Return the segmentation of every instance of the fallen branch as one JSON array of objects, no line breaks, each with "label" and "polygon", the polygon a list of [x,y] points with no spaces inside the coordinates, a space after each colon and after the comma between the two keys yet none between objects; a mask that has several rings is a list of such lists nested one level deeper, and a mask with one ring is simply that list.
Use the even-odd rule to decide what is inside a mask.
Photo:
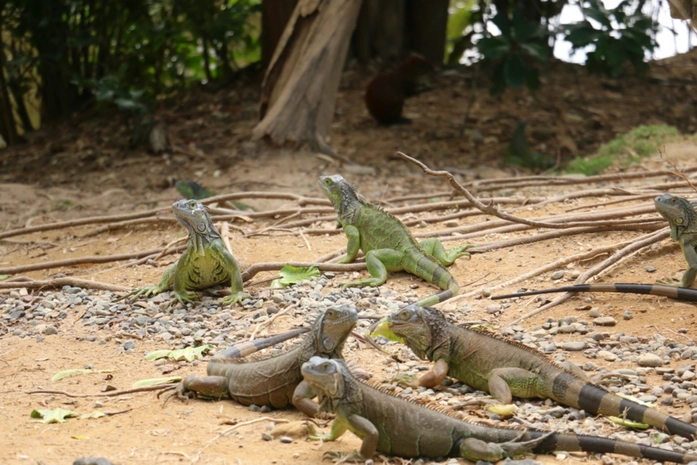
[{"label": "fallen branch", "polygon": [[0,289],[13,289],[17,288],[40,289],[59,289],[65,286],[77,287],[85,289],[89,289],[102,290],[116,292],[123,292],[131,289],[125,287],[102,282],[66,277],[56,278],[48,280],[34,280],[24,277],[16,277],[11,280],[7,280],[0,282]]},{"label": "fallen branch", "polygon": [[37,394],[51,394],[62,395],[73,398],[102,397],[112,397],[135,393],[142,392],[158,391],[167,388],[172,388],[176,386],[176,383],[167,383],[169,384],[154,385],[118,391],[109,391],[100,393],[88,394],[76,394],[64,391],[56,390],[41,390],[25,391],[25,393],[30,395]]},{"label": "fallen branch", "polygon": [[[666,238],[671,234],[668,228],[649,235],[643,239],[631,241],[632,242],[619,250],[602,262],[589,269],[577,278],[574,284],[583,284],[589,279],[617,262],[629,254],[649,246]],[[534,316],[567,300],[577,293],[565,293],[557,298],[534,311],[520,317],[512,322],[508,323],[509,327],[517,324],[530,317]]]}]

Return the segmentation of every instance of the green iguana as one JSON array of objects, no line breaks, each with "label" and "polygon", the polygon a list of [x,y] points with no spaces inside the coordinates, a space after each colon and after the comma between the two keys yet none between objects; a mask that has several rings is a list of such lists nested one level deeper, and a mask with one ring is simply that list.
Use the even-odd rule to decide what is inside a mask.
[{"label": "green iguana", "polygon": [[[215,355],[207,365],[207,376],[201,378],[191,374],[175,387],[173,394],[183,400],[187,400],[198,395],[210,398],[229,398],[243,405],[254,405],[284,408],[292,403],[296,408],[309,416],[316,416],[319,408],[310,399],[315,394],[295,389],[302,380],[300,366],[314,356],[341,358],[343,345],[357,322],[357,311],[353,308],[329,308],[316,319],[310,331],[297,346],[283,354],[271,357],[265,356],[240,359],[248,351],[243,347],[233,346]],[[289,332],[278,336],[288,336]]]},{"label": "green iguana", "polygon": [[515,297],[535,295],[562,292],[612,292],[621,293],[644,294],[668,297],[678,300],[697,302],[697,289],[678,287],[667,285],[641,284],[630,283],[602,284],[583,284],[538,290],[529,290],[509,294],[492,296],[489,298],[496,300]]},{"label": "green iguana", "polygon": [[252,296],[243,291],[243,283],[238,264],[226,247],[218,231],[204,206],[196,200],[177,200],[172,206],[176,219],[189,231],[188,246],[180,258],[165,271],[158,285],[136,289],[119,299],[144,297],[155,295],[173,289],[176,300],[182,303],[192,302],[196,295],[188,289],[201,290],[219,284],[230,283],[232,294],[223,299],[222,305],[230,305]]},{"label": "green iguana", "polygon": [[461,245],[446,252],[441,242],[433,237],[418,243],[400,220],[376,206],[369,203],[340,175],[320,176],[319,185],[332,203],[338,214],[337,226],[343,229],[348,239],[347,254],[336,263],[351,263],[357,256],[360,249],[364,252],[367,268],[372,277],[351,282],[342,283],[342,287],[355,286],[379,286],[387,280],[387,272],[406,271],[440,287],[445,290],[418,302],[423,305],[432,305],[443,301],[458,293],[459,286],[454,278],[445,267],[451,265],[458,257],[470,254],[465,250],[471,245]]},{"label": "green iguana", "polygon": [[697,276],[697,212],[695,212],[694,206],[686,199],[667,194],[663,194],[654,198],[654,205],[659,214],[669,222],[670,232],[671,239],[679,243],[682,250],[688,266],[679,283],[680,287],[690,288]]},{"label": "green iguana", "polygon": [[457,419],[439,410],[428,408],[391,395],[377,386],[359,381],[350,372],[343,361],[313,357],[302,365],[303,383],[317,393],[321,410],[337,414],[329,434],[315,435],[310,438],[333,441],[349,430],[362,439],[360,454],[367,463],[373,463],[371,458],[376,451],[402,457],[425,457],[429,458],[462,457],[473,462],[480,460],[495,462],[501,459],[530,452],[543,453],[554,451],[582,451],[594,453],[613,453],[665,462],[687,463],[697,459],[697,455],[693,455],[594,436],[552,433],[533,429],[518,429],[486,426]]},{"label": "green iguana", "polygon": [[689,438],[695,438],[697,427],[630,400],[622,398],[590,382],[583,371],[572,363],[562,366],[534,349],[483,331],[464,328],[448,322],[437,309],[412,304],[388,316],[386,325],[394,335],[403,338],[404,343],[420,358],[436,362],[433,368],[417,381],[420,386],[435,387],[448,375],[476,389],[488,392],[504,404],[510,404],[513,396],[524,398],[549,398],[565,405],[584,410],[590,413],[621,417],[637,422],[645,423],[667,432]]}]

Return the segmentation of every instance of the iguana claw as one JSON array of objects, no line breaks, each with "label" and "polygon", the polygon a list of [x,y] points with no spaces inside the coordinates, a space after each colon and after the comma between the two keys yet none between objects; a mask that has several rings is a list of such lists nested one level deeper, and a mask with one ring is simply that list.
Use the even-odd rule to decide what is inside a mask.
[{"label": "iguana claw", "polygon": [[188,404],[188,402],[191,398],[195,398],[198,394],[196,392],[188,389],[184,386],[184,381],[177,384],[158,391],[157,396],[158,399],[162,393],[172,390],[163,400],[162,406],[163,408],[169,399],[175,396],[180,400],[186,404]]}]

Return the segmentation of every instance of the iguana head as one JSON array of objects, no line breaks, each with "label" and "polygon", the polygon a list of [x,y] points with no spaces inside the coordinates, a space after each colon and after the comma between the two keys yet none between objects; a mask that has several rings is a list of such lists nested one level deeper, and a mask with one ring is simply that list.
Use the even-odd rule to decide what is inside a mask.
[{"label": "iguana head", "polygon": [[362,196],[358,194],[354,186],[348,183],[342,176],[337,174],[329,176],[321,176],[319,180],[319,184],[321,188],[330,201],[340,217],[349,213],[365,202]]},{"label": "iguana head", "polygon": [[687,199],[674,196],[670,194],[664,194],[659,196],[655,197],[654,202],[655,207],[659,214],[669,222],[671,233],[671,238],[675,241],[679,240],[681,234],[687,230],[692,230],[697,227],[695,223],[697,219],[697,215],[692,204]]},{"label": "iguana head", "polygon": [[344,393],[344,372],[350,373],[344,363],[336,359],[329,359],[317,356],[315,356],[301,365],[301,372],[306,383],[310,385],[318,394],[323,393],[327,396],[333,398],[341,398]]},{"label": "iguana head", "polygon": [[190,199],[182,199],[173,203],[172,207],[178,221],[188,230],[190,235],[195,235],[202,236],[209,240],[221,236],[213,223],[205,206],[196,200]]},{"label": "iguana head", "polygon": [[357,313],[354,307],[345,306],[338,308],[329,308],[320,316],[315,324],[315,331],[317,331],[315,353],[326,357],[335,358],[342,358],[341,354],[344,343],[357,323]]},{"label": "iguana head", "polygon": [[421,359],[430,359],[434,351],[438,349],[440,337],[447,322],[439,311],[430,307],[422,307],[415,304],[411,304],[388,316],[387,320],[389,329],[397,336],[403,338],[405,344]]}]

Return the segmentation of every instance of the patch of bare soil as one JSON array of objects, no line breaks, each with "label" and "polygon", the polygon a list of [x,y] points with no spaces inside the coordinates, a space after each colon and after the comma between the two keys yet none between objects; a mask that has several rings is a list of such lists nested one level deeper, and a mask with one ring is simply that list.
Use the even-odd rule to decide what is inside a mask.
[{"label": "patch of bare soil", "polygon": [[[435,90],[408,101],[407,112],[414,125],[379,128],[368,117],[361,100],[361,85],[369,75],[348,70],[338,104],[331,145],[364,167],[340,163],[312,153],[271,148],[247,141],[254,123],[255,95],[245,85],[212,95],[192,91],[161,111],[180,150],[163,157],[127,150],[129,130],[123,121],[97,118],[35,135],[32,144],[0,153],[0,218],[5,230],[83,218],[161,209],[163,219],[111,228],[93,224],[13,236],[0,240],[0,269],[81,257],[100,257],[158,249],[185,235],[181,227],[169,219],[168,207],[178,196],[171,183],[172,179],[194,179],[216,192],[287,192],[321,199],[317,178],[322,174],[340,173],[373,202],[387,200],[386,207],[405,207],[457,198],[443,179],[425,176],[417,167],[391,155],[400,149],[437,168],[454,169],[457,178],[483,199],[496,198],[495,204],[509,213],[532,219],[553,215],[611,211],[616,208],[649,206],[647,213],[627,218],[662,221],[650,210],[653,196],[664,191],[688,195],[693,189],[665,184],[682,180],[670,173],[675,168],[656,156],[593,184],[513,183],[514,170],[500,166],[501,155],[517,119],[528,119],[534,148],[548,155],[585,152],[638,124],[669,123],[687,132],[696,131],[694,77],[685,74],[685,66],[696,59],[695,53],[654,66],[652,80],[631,78],[614,81],[589,77],[572,65],[553,63],[540,93],[510,92],[500,99],[488,96],[485,84],[479,83],[466,126],[483,134],[481,143],[459,135],[472,86],[471,78],[459,75],[440,76]],[[360,446],[360,440],[348,433],[335,443],[316,443],[297,437],[291,444],[262,441],[268,423],[305,420],[296,410],[256,413],[229,401],[170,401],[164,408],[152,392],[115,397],[70,398],[59,394],[29,395],[25,391],[43,389],[96,394],[108,384],[126,390],[135,380],[158,377],[167,370],[182,375],[205,373],[205,363],[158,364],[144,360],[143,352],[177,345],[149,336],[135,340],[135,352],[121,349],[131,336],[109,326],[83,326],[84,305],[74,305],[64,319],[17,324],[0,314],[0,447],[3,463],[66,464],[81,456],[106,456],[116,464],[139,463],[283,464],[320,463],[325,451],[351,452]],[[483,249],[468,259],[461,258],[449,269],[461,285],[461,295],[440,307],[458,320],[480,321],[501,329],[541,304],[531,297],[503,305],[482,297],[483,291],[498,293],[566,284],[610,255],[591,251],[626,241],[636,241],[652,232],[617,228],[487,249],[500,241],[534,237],[548,230],[505,231],[489,226],[499,221],[467,207],[398,214],[420,236],[443,232],[445,244],[473,243]],[[595,307],[618,323],[601,331],[638,337],[645,342],[657,334],[675,342],[692,344],[697,331],[694,305],[653,296],[602,294],[574,297],[558,306],[518,323],[528,332],[550,319],[573,316],[590,321],[586,311]],[[286,223],[313,215],[283,214],[233,219],[229,227],[233,253],[245,267],[258,262],[310,261],[345,246],[345,236],[333,231],[334,219],[319,220],[294,228]],[[35,280],[62,276],[99,281],[130,288],[155,283],[176,254],[135,266],[126,261],[50,268],[21,273]],[[598,278],[598,282],[653,282],[662,277],[679,277],[686,263],[678,247],[666,239],[622,260]],[[347,358],[374,374],[376,380],[391,380],[394,370],[391,360],[351,341]],[[28,414],[34,409],[60,407],[85,413],[97,409],[116,414],[95,420],[73,419],[64,424],[46,425],[32,422]],[[392,273],[384,288],[413,297],[432,294],[436,289],[409,274]],[[695,142],[687,141],[665,147],[665,157],[679,167],[694,167]],[[282,208],[301,211],[294,201],[250,197],[241,200],[261,212]],[[588,359],[584,352],[568,352],[563,357],[580,364],[592,361],[611,370],[637,367],[633,362]],[[114,371],[50,382],[56,371],[87,366]],[[515,283],[496,287],[562,258],[579,254],[586,255]],[[270,272],[255,276],[245,286],[254,295],[268,295]],[[285,330],[302,322],[291,313],[267,328],[270,333]],[[680,418],[690,413],[690,406],[676,399],[672,406],[658,408]],[[551,339],[558,347],[566,341],[587,339],[583,334],[558,334]],[[597,457],[571,453],[571,463],[602,463]],[[229,308],[235,319],[249,321],[253,312]],[[643,179],[622,176],[666,170],[665,175]],[[622,429],[598,419],[603,436]],[[651,386],[662,386],[661,377],[651,371],[644,382]],[[675,355],[669,365],[675,369],[692,362]],[[337,273],[331,282],[336,286],[356,275]],[[505,177],[503,188],[494,186],[486,180]],[[58,334],[41,334],[46,325],[55,325]],[[26,301],[47,291],[26,290]],[[552,455],[536,457],[547,464],[558,461]],[[217,437],[235,422],[239,426],[224,437]],[[552,272],[562,270],[563,278],[552,280]],[[9,297],[9,291],[1,291],[0,305]],[[429,193],[430,198],[399,199]],[[485,416],[474,407],[468,414]],[[274,302],[265,299],[263,310]]]}]

